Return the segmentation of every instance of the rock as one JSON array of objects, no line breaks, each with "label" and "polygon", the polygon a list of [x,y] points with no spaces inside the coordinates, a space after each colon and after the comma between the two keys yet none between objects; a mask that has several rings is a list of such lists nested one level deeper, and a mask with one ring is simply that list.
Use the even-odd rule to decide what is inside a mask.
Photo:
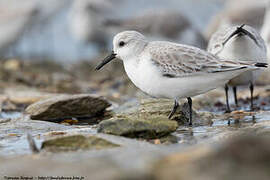
[{"label": "rock", "polygon": [[0,124],[10,122],[11,120],[11,118],[6,118],[8,119],[0,119]]},{"label": "rock", "polygon": [[[151,99],[142,99],[141,102],[140,106],[138,110],[141,117],[157,116],[161,116],[164,118],[169,119],[167,118],[173,107],[174,103],[172,100],[164,99],[153,99],[149,98]],[[192,116],[193,114],[193,126],[211,125],[213,123],[212,120],[215,116],[212,113],[208,112],[196,112],[193,108]],[[172,119],[176,121],[181,125],[186,124],[189,120],[189,107],[187,103],[183,103],[185,104],[181,104],[174,115]]]},{"label": "rock", "polygon": [[[172,100],[162,99],[144,99],[141,101],[141,105],[139,109],[140,113],[144,116],[155,115],[167,117],[171,111],[173,106],[173,102]],[[204,112],[197,113],[194,109],[192,113],[193,117],[193,126],[204,125],[212,124],[212,120],[214,116],[213,114]],[[189,107],[187,103],[185,103],[180,105],[172,119],[175,120],[181,125],[182,125],[188,122],[189,118]]]},{"label": "rock", "polygon": [[104,139],[97,137],[93,136],[73,135],[71,136],[67,136],[54,139],[48,140],[42,143],[42,145],[41,149],[44,150],[51,152],[71,151],[82,150],[102,149],[117,147],[120,145],[114,144]]},{"label": "rock", "polygon": [[[138,108],[135,104],[135,107],[129,108],[132,110],[124,109],[128,113],[117,114],[111,119],[104,121],[99,124],[98,131],[99,132],[116,135],[125,136],[133,138],[140,138],[153,139],[163,137],[175,131],[178,127],[178,125],[182,125],[187,123],[189,119],[189,109],[187,104],[184,104],[179,107],[172,120],[168,120],[168,115],[171,111],[174,103],[170,100],[162,99],[143,99],[140,104]],[[200,112],[198,113],[193,110],[193,122],[194,126],[207,125],[212,124],[212,120],[215,116],[211,113],[205,112]],[[175,142],[176,140],[172,141]]]},{"label": "rock", "polygon": [[107,120],[104,121],[100,123],[98,128],[98,132],[116,135],[129,137],[134,138],[141,138],[152,139],[162,137],[168,135],[176,130],[178,126],[177,122],[172,120],[169,120],[166,118],[158,116],[152,116],[146,119],[138,118],[130,116],[125,116],[127,117],[117,117]]},{"label": "rock", "polygon": [[270,146],[269,137],[258,136],[250,135],[242,135],[218,144],[220,146],[200,146],[194,147],[184,152],[180,152],[172,154],[157,162],[156,166],[153,167],[153,173],[157,180],[168,180],[179,179],[202,180],[209,179],[207,180],[224,179],[237,179],[241,180],[254,179],[260,179],[265,180],[269,179],[270,171]]},{"label": "rock", "polygon": [[106,108],[110,106],[110,103],[101,97],[85,94],[80,94],[78,95],[63,95],[54,97],[44,100],[38,102],[31,105],[27,107],[26,111],[29,115],[30,113],[30,118],[34,120],[49,120],[62,119],[76,117],[93,117],[104,111],[105,111]]}]

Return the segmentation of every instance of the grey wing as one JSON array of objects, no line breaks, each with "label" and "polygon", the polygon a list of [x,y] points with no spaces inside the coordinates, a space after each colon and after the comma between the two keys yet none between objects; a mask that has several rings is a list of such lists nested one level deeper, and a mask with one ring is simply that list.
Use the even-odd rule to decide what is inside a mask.
[{"label": "grey wing", "polygon": [[198,48],[178,44],[161,42],[154,42],[149,49],[151,60],[159,69],[162,75],[168,77],[178,77],[191,76],[203,74],[208,73],[215,73],[235,70],[248,67],[247,63],[245,64],[238,62],[221,60],[217,57]]}]

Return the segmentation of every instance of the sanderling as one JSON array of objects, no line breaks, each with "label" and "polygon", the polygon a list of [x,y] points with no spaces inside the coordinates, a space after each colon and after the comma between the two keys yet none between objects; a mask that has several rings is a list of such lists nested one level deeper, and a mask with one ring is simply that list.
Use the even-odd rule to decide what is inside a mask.
[{"label": "sanderling", "polygon": [[[209,52],[223,59],[229,59],[236,62],[241,61],[246,61],[244,60],[252,61],[255,63],[266,63],[267,61],[266,47],[264,41],[254,28],[246,25],[242,25],[240,26],[236,26],[228,28],[222,29],[213,34],[209,42],[208,48],[208,52]],[[235,103],[237,106],[237,86],[241,85],[245,85],[250,84],[251,100],[251,110],[253,110],[253,98],[254,82],[260,73],[262,71],[260,70],[257,71],[252,71],[246,72],[230,80],[228,84],[225,85],[227,112],[230,112],[230,108],[228,100],[228,85],[233,87]]]},{"label": "sanderling", "polygon": [[135,85],[144,92],[156,98],[170,98],[175,100],[174,106],[169,116],[170,119],[175,112],[178,106],[178,99],[187,97],[190,111],[189,124],[192,125],[192,101],[191,97],[195,96],[224,85],[224,84],[234,77],[244,72],[257,69],[260,67],[266,67],[267,63],[259,63],[253,64],[246,62],[223,60],[212,54],[198,48],[190,46],[163,41],[148,41],[141,33],[134,31],[124,31],[116,35],[113,40],[113,50],[110,55],[105,58],[95,69],[98,70],[115,58],[123,60],[125,70],[128,76]]},{"label": "sanderling", "polygon": [[270,0],[267,5],[267,7],[264,19],[264,23],[261,30],[261,35],[264,40],[265,40],[267,47],[267,56],[269,61],[270,57]]}]

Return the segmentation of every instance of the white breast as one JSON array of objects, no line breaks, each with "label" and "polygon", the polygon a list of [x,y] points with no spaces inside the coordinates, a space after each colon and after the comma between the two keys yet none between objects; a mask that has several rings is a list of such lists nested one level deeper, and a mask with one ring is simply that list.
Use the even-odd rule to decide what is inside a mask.
[{"label": "white breast", "polygon": [[141,59],[134,59],[124,60],[124,67],[127,74],[130,79],[134,84],[134,85],[140,89],[144,92],[152,96],[157,96],[156,89],[157,85],[160,84],[160,74],[155,67],[151,62],[151,60],[147,57],[141,57]]},{"label": "white breast", "polygon": [[[224,47],[224,49],[217,55],[222,59],[238,61],[248,61],[261,62],[265,62],[267,61],[266,54],[265,50],[261,47],[260,47],[252,40],[248,37],[246,36],[243,36],[239,37],[233,37],[238,39],[232,39],[232,41],[228,41],[228,42]],[[242,74],[235,78],[231,80],[229,84],[233,86],[249,84],[250,82],[254,82],[258,76],[262,71],[260,70],[256,70],[258,71],[247,72]]]},{"label": "white breast", "polygon": [[223,50],[218,54],[218,56],[224,59],[226,59],[238,61],[246,61],[244,60],[250,61],[261,62],[265,62],[265,51],[260,47],[252,40],[248,37],[246,36],[242,36],[240,37],[233,37],[238,39],[230,41],[225,45]]}]

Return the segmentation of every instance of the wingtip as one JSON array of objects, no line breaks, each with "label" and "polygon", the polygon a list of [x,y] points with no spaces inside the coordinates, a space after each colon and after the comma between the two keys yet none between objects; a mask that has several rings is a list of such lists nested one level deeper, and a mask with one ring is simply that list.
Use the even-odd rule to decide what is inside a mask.
[{"label": "wingtip", "polygon": [[258,67],[262,67],[267,68],[268,66],[268,64],[266,63],[256,63],[255,66]]}]

